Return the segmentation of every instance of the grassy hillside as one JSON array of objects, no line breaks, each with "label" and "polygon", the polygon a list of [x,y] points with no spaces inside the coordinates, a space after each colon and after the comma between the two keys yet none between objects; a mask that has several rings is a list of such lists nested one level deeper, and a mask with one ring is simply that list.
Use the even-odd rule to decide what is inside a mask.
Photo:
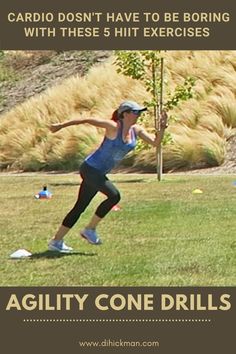
[{"label": "grassy hillside", "polygon": [[[50,123],[61,121],[77,116],[93,116],[110,118],[112,112],[123,99],[131,99],[141,102],[147,99],[147,94],[141,83],[118,74],[113,64],[113,59],[111,58],[105,63],[93,66],[85,76],[74,75],[65,80],[61,84],[52,86],[43,93],[32,97],[0,117],[0,169],[18,169],[28,171],[65,169],[69,170],[76,169],[85,155],[96,147],[101,140],[102,132],[88,126],[70,127],[54,135],[49,132],[48,127]],[[166,96],[189,75],[196,78],[195,94],[191,100],[183,103],[170,113],[170,125],[168,129],[172,137],[172,143],[164,147],[164,170],[175,170],[182,167],[189,168],[216,166],[223,163],[225,156],[227,140],[236,133],[236,51],[171,51],[165,53],[165,78],[169,88],[164,91]],[[155,152],[153,148],[136,153],[128,162],[139,168],[153,170],[155,165]],[[151,132],[153,125],[153,118],[150,111],[145,120],[145,124]]]}]

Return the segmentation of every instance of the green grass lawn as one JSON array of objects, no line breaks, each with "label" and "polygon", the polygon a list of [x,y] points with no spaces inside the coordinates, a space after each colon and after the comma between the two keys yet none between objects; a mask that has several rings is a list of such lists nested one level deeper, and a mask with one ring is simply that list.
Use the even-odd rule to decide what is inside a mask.
[{"label": "green grass lawn", "polygon": [[[236,176],[182,176],[166,175],[160,184],[154,175],[130,174],[116,174],[109,176],[122,193],[121,211],[112,211],[100,225],[98,230],[103,241],[102,246],[94,246],[89,244],[79,236],[79,231],[86,223],[104,196],[98,195],[66,238],[67,243],[74,248],[74,252],[66,256],[47,251],[47,243],[60,224],[63,218],[75,202],[80,181],[79,175],[72,174],[58,175],[0,175],[1,194],[0,213],[0,234],[1,238],[0,267],[0,286],[53,286],[86,285],[97,286],[101,285],[114,286],[227,286],[236,284],[236,188],[233,184]],[[34,199],[34,195],[39,191],[45,182],[54,196],[51,200],[44,201]],[[10,254],[19,248],[26,248],[34,254],[31,258],[16,260],[9,259]],[[195,188],[200,188],[204,194],[191,194]]]}]

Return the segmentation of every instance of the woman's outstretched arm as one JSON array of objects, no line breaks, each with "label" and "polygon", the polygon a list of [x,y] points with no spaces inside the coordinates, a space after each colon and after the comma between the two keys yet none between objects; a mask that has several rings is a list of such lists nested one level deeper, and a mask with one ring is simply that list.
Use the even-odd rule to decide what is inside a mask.
[{"label": "woman's outstretched arm", "polygon": [[96,127],[103,128],[107,130],[111,130],[116,129],[116,124],[114,121],[110,120],[94,118],[82,118],[78,119],[70,120],[60,123],[51,124],[49,128],[52,133],[54,133],[66,127],[72,126],[75,125],[88,124],[92,125]]}]

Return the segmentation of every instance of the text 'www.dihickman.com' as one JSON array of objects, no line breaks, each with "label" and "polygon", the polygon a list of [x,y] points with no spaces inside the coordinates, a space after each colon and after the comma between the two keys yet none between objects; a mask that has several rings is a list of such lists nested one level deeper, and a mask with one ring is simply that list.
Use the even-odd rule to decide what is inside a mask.
[{"label": "text 'www.dihickman.com'", "polygon": [[88,347],[86,348],[93,347],[126,347],[124,348],[131,347],[147,347],[145,348],[152,347],[159,347],[160,345],[159,341],[136,341],[117,339],[119,340],[109,339],[105,339],[101,341],[79,341],[79,346],[82,347]]}]

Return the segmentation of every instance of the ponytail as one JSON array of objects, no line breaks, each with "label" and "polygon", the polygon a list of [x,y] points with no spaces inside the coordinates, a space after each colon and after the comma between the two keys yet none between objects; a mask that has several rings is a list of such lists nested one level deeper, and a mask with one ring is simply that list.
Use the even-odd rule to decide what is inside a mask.
[{"label": "ponytail", "polygon": [[112,120],[116,122],[118,122],[119,119],[118,110],[117,108],[113,113],[111,119]]}]

